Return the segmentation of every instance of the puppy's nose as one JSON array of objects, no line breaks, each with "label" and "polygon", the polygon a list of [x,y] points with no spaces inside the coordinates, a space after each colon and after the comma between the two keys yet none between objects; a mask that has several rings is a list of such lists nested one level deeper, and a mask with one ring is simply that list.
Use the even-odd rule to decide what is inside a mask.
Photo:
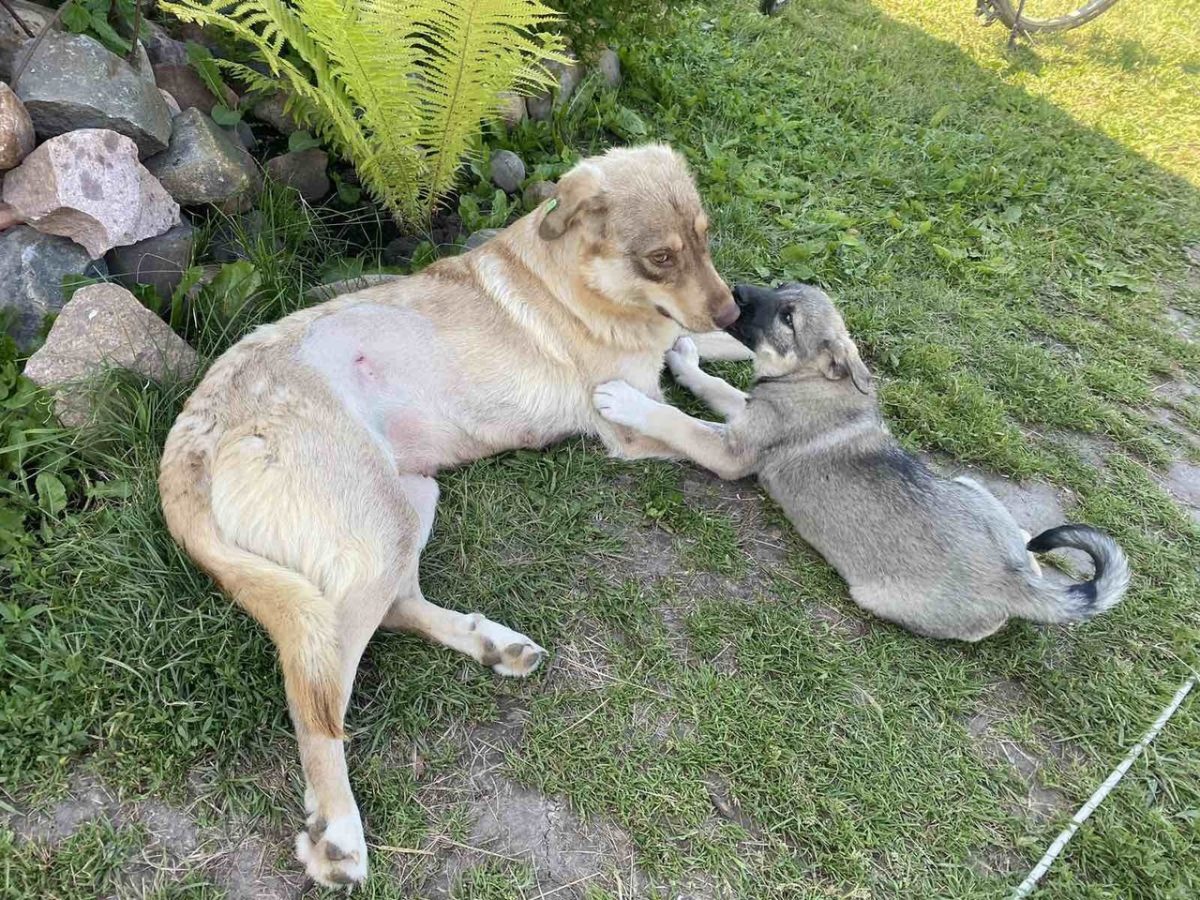
[{"label": "puppy's nose", "polygon": [[740,307],[746,305],[749,301],[751,286],[746,284],[738,284],[733,287],[732,292],[735,303]]},{"label": "puppy's nose", "polygon": [[730,302],[723,306],[719,312],[714,317],[714,321],[718,328],[724,329],[730,325],[739,318],[741,311],[739,304],[735,302]]}]

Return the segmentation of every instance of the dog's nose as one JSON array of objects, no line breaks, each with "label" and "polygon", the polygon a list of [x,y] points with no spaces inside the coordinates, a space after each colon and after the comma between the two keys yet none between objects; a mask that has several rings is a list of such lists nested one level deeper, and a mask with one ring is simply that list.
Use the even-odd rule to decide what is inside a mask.
[{"label": "dog's nose", "polygon": [[735,302],[726,304],[714,317],[714,321],[718,328],[724,329],[730,325],[739,318],[741,311],[740,305]]},{"label": "dog's nose", "polygon": [[738,284],[733,287],[732,292],[735,303],[740,307],[746,305],[749,301],[749,297],[751,286],[746,284]]}]

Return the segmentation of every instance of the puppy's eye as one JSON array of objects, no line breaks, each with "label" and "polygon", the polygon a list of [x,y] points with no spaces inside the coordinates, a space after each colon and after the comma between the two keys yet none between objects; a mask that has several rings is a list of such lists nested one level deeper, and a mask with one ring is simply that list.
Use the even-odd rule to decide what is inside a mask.
[{"label": "puppy's eye", "polygon": [[671,251],[667,250],[660,250],[652,252],[648,255],[648,259],[656,266],[661,267],[668,267],[672,265],[674,261]]},{"label": "puppy's eye", "polygon": [[793,327],[793,313],[790,308],[783,311],[780,316],[782,322],[789,328]]}]

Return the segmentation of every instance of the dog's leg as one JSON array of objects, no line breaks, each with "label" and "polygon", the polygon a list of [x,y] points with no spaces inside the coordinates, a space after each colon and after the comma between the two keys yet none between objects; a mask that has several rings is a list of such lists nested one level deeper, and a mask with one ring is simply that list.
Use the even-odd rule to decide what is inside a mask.
[{"label": "dog's leg", "polygon": [[753,359],[754,354],[750,349],[727,333],[722,331],[690,335],[698,350],[700,358],[709,361],[745,361]]},{"label": "dog's leg", "polygon": [[[349,781],[343,741],[310,731],[299,718],[293,715],[306,784],[305,801],[306,828],[295,837],[295,853],[310,877],[320,884],[331,887],[348,886],[361,882],[367,875],[368,855],[361,818]],[[351,615],[343,618],[339,632],[339,641],[342,660],[342,716],[344,716],[361,655],[375,627],[378,618]]]},{"label": "dog's leg", "polygon": [[[1009,511],[1000,500],[983,485],[971,477],[964,475],[954,479],[954,481],[974,491],[983,498],[1001,515],[1009,520],[1017,528],[1023,539],[1023,543],[1027,545],[1033,536],[1026,530],[1019,527]],[[1036,577],[1042,577],[1042,569],[1035,555],[1031,552],[1027,552],[1027,559],[1031,569]]]},{"label": "dog's leg", "polygon": [[599,386],[594,393],[594,402],[601,415],[607,420],[634,430],[664,444],[680,455],[694,461],[724,479],[732,480],[744,477],[754,470],[754,460],[751,454],[736,452],[730,445],[727,426],[693,419],[674,407],[656,402],[622,381],[612,381]]},{"label": "dog's leg", "polygon": [[666,355],[666,362],[677,382],[689,390],[716,412],[728,420],[744,411],[748,395],[722,380],[703,371],[699,365],[699,353],[695,343],[691,338],[681,337]]},{"label": "dog's leg", "polygon": [[[536,669],[546,654],[545,650],[526,637],[477,613],[467,615],[440,607],[426,600],[421,592],[416,568],[386,612],[379,626],[387,630],[413,632],[465,654],[502,675],[519,677],[527,675]],[[419,546],[424,548],[433,524],[438,494],[436,482],[431,478],[409,475],[400,478],[402,488],[418,515],[421,531]]]},{"label": "dog's leg", "polygon": [[485,617],[479,613],[465,614],[438,606],[426,600],[414,578],[408,590],[392,604],[381,625],[388,630],[412,632],[467,655],[501,675],[513,677],[523,677],[533,672],[547,654],[544,649],[527,637]]}]

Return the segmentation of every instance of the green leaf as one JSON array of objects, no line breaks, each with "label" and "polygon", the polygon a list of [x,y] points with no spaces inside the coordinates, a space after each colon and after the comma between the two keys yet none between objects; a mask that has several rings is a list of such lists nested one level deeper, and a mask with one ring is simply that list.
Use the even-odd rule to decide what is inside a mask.
[{"label": "green leaf", "polygon": [[131,48],[130,42],[120,35],[108,22],[105,13],[94,11],[91,16],[90,29],[102,43],[110,50],[120,55],[128,53]]},{"label": "green leaf", "polygon": [[62,481],[54,474],[47,472],[42,472],[37,475],[35,483],[39,507],[51,517],[57,518],[66,506],[67,498],[66,489]]},{"label": "green leaf", "polygon": [[241,121],[242,117],[241,111],[237,109],[231,109],[223,103],[219,103],[214,105],[211,113],[211,117],[216,124],[227,127],[235,126]]},{"label": "green leaf", "polygon": [[625,140],[631,141],[643,139],[649,135],[649,128],[641,117],[630,108],[620,105],[609,115],[606,124],[609,129]]},{"label": "green leaf", "polygon": [[219,308],[226,320],[234,318],[244,307],[261,285],[261,277],[254,265],[247,260],[240,260],[224,266],[214,279],[204,290],[205,296]]},{"label": "green leaf", "polygon": [[85,33],[90,28],[92,17],[91,12],[83,5],[75,0],[69,0],[62,14],[61,20],[68,30],[77,34]]},{"label": "green leaf", "polygon": [[298,152],[314,148],[321,146],[321,141],[316,137],[307,131],[295,131],[288,137],[288,148],[289,152]]}]

